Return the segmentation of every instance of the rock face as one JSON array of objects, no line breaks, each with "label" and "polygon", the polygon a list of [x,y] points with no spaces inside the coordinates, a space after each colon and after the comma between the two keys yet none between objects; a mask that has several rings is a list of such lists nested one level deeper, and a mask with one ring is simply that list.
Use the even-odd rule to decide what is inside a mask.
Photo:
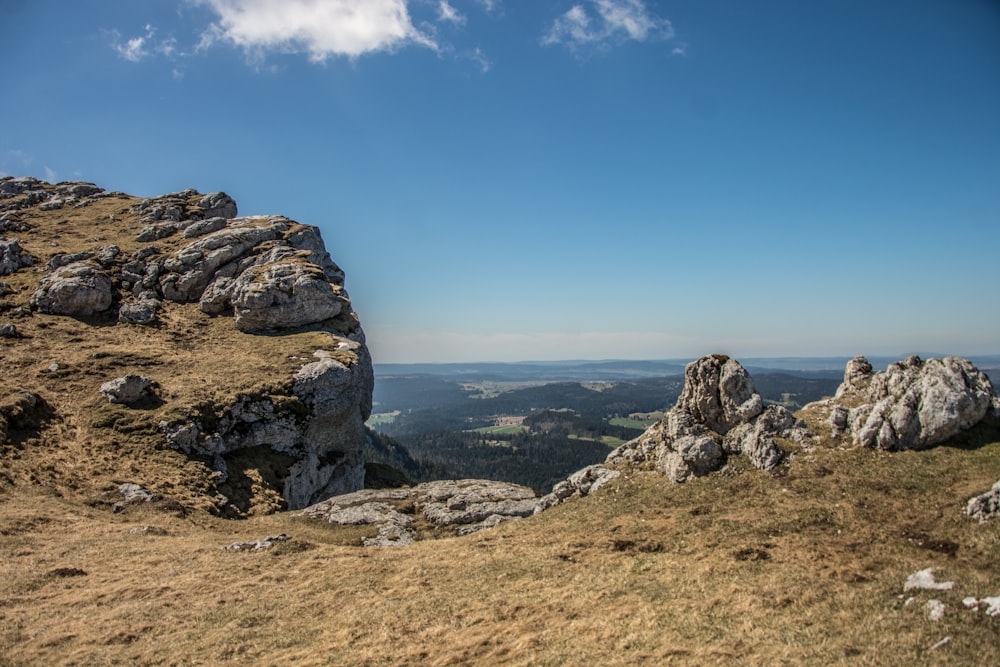
[{"label": "rock face", "polygon": [[873,372],[870,364],[863,358],[857,358],[848,364],[844,381],[837,392],[830,418],[835,434],[845,433],[851,436],[856,445],[887,450],[924,449],[942,443],[983,420],[991,409],[996,395],[989,379],[968,360],[956,357],[923,360],[914,355],[903,361],[891,364],[885,372]]},{"label": "rock face", "polygon": [[[330,496],[362,489],[364,478],[364,423],[372,411],[373,368],[363,333],[344,286],[345,274],[330,258],[318,229],[277,215],[237,217],[237,203],[226,194],[186,190],[139,201],[120,193],[109,193],[94,184],[74,182],[50,184],[34,178],[0,178],[0,213],[4,232],[18,229],[24,239],[0,239],[0,274],[10,274],[37,262],[43,264],[23,316],[41,319],[50,315],[98,319],[95,323],[82,322],[78,338],[86,337],[86,326],[155,327],[132,333],[142,340],[156,340],[156,332],[178,322],[194,325],[185,331],[198,346],[197,329],[209,329],[208,317],[227,316],[234,327],[247,334],[319,333],[308,339],[315,356],[285,355],[287,360],[301,359],[297,369],[282,377],[260,377],[260,387],[242,393],[207,391],[203,401],[186,395],[184,404],[171,408],[169,391],[143,404],[143,410],[158,401],[166,406],[153,422],[166,444],[213,469],[218,501],[226,513],[246,515],[249,497],[264,488],[280,497],[273,507],[302,508]],[[76,242],[81,233],[47,236],[67,242],[41,243],[32,225],[50,224],[53,216],[38,212],[91,206],[110,196],[125,202],[100,204],[100,232],[85,228],[94,241]],[[99,389],[112,403],[130,406],[148,395],[152,381],[134,374],[106,381]],[[96,239],[113,237],[119,245],[100,245]],[[52,247],[71,248],[72,252],[51,252]],[[255,378],[237,386],[257,387]],[[171,308],[172,316],[163,321],[166,308]],[[24,285],[24,270],[15,278]],[[207,387],[219,383],[204,377]],[[138,408],[129,418],[140,419]]]},{"label": "rock face", "polygon": [[608,463],[648,463],[673,481],[680,482],[717,470],[723,465],[728,454],[745,454],[757,468],[768,470],[776,466],[783,455],[774,438],[805,440],[809,435],[804,423],[796,419],[783,406],[771,406],[766,409],[751,377],[737,361],[721,355],[711,355],[690,363],[685,370],[685,386],[676,404],[661,421],[651,427],[641,437],[624,444],[609,455]]}]

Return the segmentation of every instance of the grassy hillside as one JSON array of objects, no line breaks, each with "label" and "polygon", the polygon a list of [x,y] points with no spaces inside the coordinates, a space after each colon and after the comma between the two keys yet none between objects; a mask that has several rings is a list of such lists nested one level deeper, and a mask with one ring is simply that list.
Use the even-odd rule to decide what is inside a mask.
[{"label": "grassy hillside", "polygon": [[[703,664],[707,661],[749,664],[996,664],[1000,659],[1000,620],[962,606],[962,598],[1000,594],[1000,525],[972,522],[961,513],[964,500],[1000,479],[1000,442],[983,443],[996,435],[980,433],[957,446],[894,454],[820,447],[769,475],[739,464],[680,486],[652,473],[631,472],[595,496],[572,501],[538,516],[467,537],[424,541],[408,548],[373,550],[356,547],[366,529],[331,527],[285,513],[233,523],[199,512],[183,516],[164,503],[132,506],[118,514],[60,497],[40,485],[9,488],[0,496],[0,651],[4,664],[399,664]],[[933,566],[939,579],[956,582],[952,591],[902,592],[908,574]],[[233,553],[222,546],[284,532],[294,538],[262,553]],[[924,604],[933,597],[946,603],[944,619],[930,622]],[[165,533],[130,534],[139,526],[153,526]]]}]

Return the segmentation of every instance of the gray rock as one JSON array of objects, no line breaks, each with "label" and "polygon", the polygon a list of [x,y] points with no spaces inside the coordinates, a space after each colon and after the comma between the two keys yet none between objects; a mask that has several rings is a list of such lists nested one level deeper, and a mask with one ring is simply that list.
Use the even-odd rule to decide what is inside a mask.
[{"label": "gray rock", "polygon": [[9,339],[21,337],[16,327],[13,323],[6,323],[0,327],[0,338],[5,338]]},{"label": "gray rock", "polygon": [[77,316],[90,316],[107,310],[113,302],[113,286],[110,277],[96,265],[89,262],[76,262],[57,269],[44,277],[31,299],[31,305],[41,312],[49,314]]},{"label": "gray rock", "polygon": [[226,227],[227,222],[225,217],[211,217],[202,221],[196,222],[187,227],[184,231],[184,238],[197,238],[220,230]]},{"label": "gray rock", "polygon": [[14,273],[23,267],[31,266],[34,262],[33,256],[22,248],[18,239],[7,240],[5,239],[0,239],[0,275],[9,275]]},{"label": "gray rock", "polygon": [[236,327],[243,331],[258,332],[298,327],[336,317],[343,308],[345,301],[339,295],[318,266],[300,261],[291,260],[252,267],[243,272],[234,282],[230,298],[234,308]]},{"label": "gray rock", "polygon": [[971,517],[979,519],[982,523],[1000,515],[1000,480],[992,486],[992,488],[988,491],[972,498],[967,502],[966,510],[966,514]]},{"label": "gray rock", "polygon": [[176,222],[164,222],[145,226],[136,237],[136,241],[146,243],[162,239],[170,236],[178,232],[180,228]]},{"label": "gray rock", "polygon": [[956,357],[923,361],[918,357],[912,356],[902,362],[892,363],[886,371],[874,374],[864,395],[868,403],[851,411],[850,426],[855,443],[866,447],[890,450],[923,449],[939,444],[981,421],[989,413],[995,394],[988,377],[967,360]]},{"label": "gray rock", "polygon": [[225,219],[231,219],[237,217],[237,204],[230,196],[223,192],[216,192],[204,195],[200,200],[198,205],[203,209],[203,217],[206,219],[218,217]]},{"label": "gray rock", "polygon": [[756,391],[752,378],[738,362],[722,355],[712,355],[693,362],[686,367],[684,389],[676,404],[661,421],[649,428],[642,436],[624,444],[608,456],[607,464],[649,464],[675,482],[682,482],[718,469],[724,465],[727,454],[745,454],[754,466],[764,470],[773,469],[784,456],[774,439],[783,438],[803,442],[811,436],[804,423],[796,419],[782,406],[772,406],[764,410],[762,397]]},{"label": "gray rock", "polygon": [[292,539],[288,534],[280,534],[278,535],[268,536],[261,539],[243,542],[237,542],[224,547],[223,550],[238,552],[256,552],[269,549],[281,542],[288,541]]},{"label": "gray rock", "polygon": [[[465,535],[498,525],[503,522],[531,516],[539,511],[539,500],[530,488],[507,483],[483,480],[445,480],[425,483],[406,489],[365,490],[333,497],[310,506],[298,515],[340,524],[365,525],[379,525],[378,537],[364,539],[364,546],[404,546],[413,542],[415,518],[405,512],[415,512],[420,518],[437,526],[454,529],[456,535]],[[590,485],[606,476],[596,472]]]},{"label": "gray rock", "polygon": [[153,502],[160,499],[160,496],[149,491],[140,485],[133,483],[123,483],[117,489],[119,494],[123,496],[123,500],[112,505],[112,512],[120,512],[130,505]]},{"label": "gray rock", "polygon": [[100,392],[112,403],[116,403],[130,405],[142,399],[158,386],[154,380],[140,375],[131,374],[103,383],[100,388]]},{"label": "gray rock", "polygon": [[157,320],[157,312],[160,305],[158,301],[152,300],[142,300],[135,302],[122,304],[119,309],[118,320],[120,323],[145,325],[153,323]]},{"label": "gray rock", "polygon": [[50,258],[46,265],[47,269],[52,270],[77,262],[93,258],[94,252],[80,252],[78,253],[59,253]]}]

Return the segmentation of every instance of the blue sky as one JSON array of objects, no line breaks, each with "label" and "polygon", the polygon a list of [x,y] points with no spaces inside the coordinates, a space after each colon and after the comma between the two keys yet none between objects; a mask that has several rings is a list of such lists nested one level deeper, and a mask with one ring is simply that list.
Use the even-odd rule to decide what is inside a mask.
[{"label": "blue sky", "polygon": [[0,0],[0,53],[4,67],[0,173],[58,180],[80,179],[145,197],[188,187],[233,194],[243,214],[279,213],[320,227],[333,258],[347,271],[347,284],[377,362],[692,357],[718,351],[741,357],[903,354],[911,351],[975,355],[1000,353],[1000,3],[988,0],[773,1],[535,0]]}]

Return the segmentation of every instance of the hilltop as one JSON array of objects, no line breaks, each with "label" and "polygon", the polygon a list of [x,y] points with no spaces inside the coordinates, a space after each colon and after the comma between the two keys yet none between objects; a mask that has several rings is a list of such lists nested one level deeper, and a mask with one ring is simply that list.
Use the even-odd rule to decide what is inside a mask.
[{"label": "hilltop", "polygon": [[[528,517],[484,522],[494,527],[462,536],[427,512],[431,491],[398,490],[381,497],[379,513],[399,516],[414,540],[401,548],[361,547],[386,537],[378,522],[332,520],[361,507],[342,493],[361,493],[365,420],[371,410],[372,365],[342,271],[328,256],[316,228],[277,216],[240,217],[228,195],[185,191],[148,199],[107,192],[93,184],[0,178],[3,354],[0,495],[0,664],[579,664],[993,664],[1000,659],[1000,519],[967,514],[968,502],[1000,480],[1000,444],[995,393],[987,378],[965,360],[908,358],[877,374],[862,358],[849,362],[836,395],[793,413],[763,403],[746,368],[718,354],[687,365],[684,391],[666,416],[587,474],[573,476],[542,499],[516,494],[493,500]],[[442,498],[452,513],[476,513],[454,495]]]}]

